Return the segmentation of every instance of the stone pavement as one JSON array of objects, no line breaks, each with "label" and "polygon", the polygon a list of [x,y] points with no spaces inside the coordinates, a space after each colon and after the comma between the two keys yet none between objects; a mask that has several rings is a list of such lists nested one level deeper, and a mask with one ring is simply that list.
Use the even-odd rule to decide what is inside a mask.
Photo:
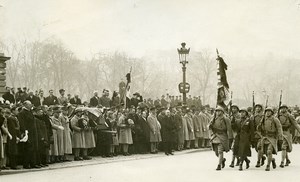
[{"label": "stone pavement", "polygon": [[[145,159],[163,157],[169,157],[164,154],[164,152],[160,152],[157,154],[136,154],[128,156],[119,155],[119,156],[108,158],[110,157],[104,158],[103,158],[99,156],[93,156],[91,160],[75,161],[59,163],[51,164],[47,167],[42,168],[38,169],[29,169],[9,170],[3,170],[0,172],[0,176],[2,175],[6,175],[19,173],[34,172],[40,171],[51,170],[66,168],[79,167],[90,165],[106,164],[107,163],[119,162],[135,160]],[[180,151],[176,151],[175,150],[174,155],[182,155],[190,153],[205,151],[208,151],[212,149],[208,148],[202,148],[200,149],[192,149]]]}]

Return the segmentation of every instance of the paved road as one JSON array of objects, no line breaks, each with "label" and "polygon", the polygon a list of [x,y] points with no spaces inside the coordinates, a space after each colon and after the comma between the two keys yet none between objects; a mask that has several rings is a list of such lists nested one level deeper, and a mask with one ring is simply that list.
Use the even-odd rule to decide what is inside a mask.
[{"label": "paved road", "polygon": [[[97,164],[67,168],[15,174],[0,176],[0,182],[7,182],[18,181],[27,182],[60,182],[64,181],[81,182],[137,182],[170,182],[198,182],[207,181],[212,182],[217,181],[228,182],[253,181],[257,182],[262,181],[273,181],[271,182],[279,181],[283,182],[284,181],[292,182],[299,181],[300,177],[300,145],[294,145],[294,150],[290,157],[292,162],[290,166],[282,169],[278,167],[278,168],[269,172],[264,171],[264,166],[261,168],[255,168],[254,166],[256,162],[256,154],[253,150],[253,157],[251,157],[251,166],[248,170],[238,171],[237,166],[233,169],[228,167],[229,162],[227,162],[226,167],[221,171],[215,171],[217,159],[212,151],[197,151],[188,153],[181,155],[165,156],[161,155],[157,157],[144,159],[133,160],[118,162]],[[231,157],[231,153],[226,154],[227,161],[230,161]],[[280,160],[280,154],[275,157],[278,164]]]}]

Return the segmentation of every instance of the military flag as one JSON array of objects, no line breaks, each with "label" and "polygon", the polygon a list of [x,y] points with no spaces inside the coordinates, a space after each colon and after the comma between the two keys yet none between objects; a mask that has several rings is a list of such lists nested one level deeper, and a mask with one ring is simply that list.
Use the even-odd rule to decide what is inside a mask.
[{"label": "military flag", "polygon": [[[126,80],[127,80],[124,91],[121,95],[120,93],[121,98],[120,101],[121,99],[121,104],[124,104],[125,108],[129,107],[130,103],[130,96],[131,98],[130,90],[131,76],[131,72],[132,68],[130,68],[130,72],[126,74]],[[121,86],[122,81],[120,84]]]},{"label": "military flag", "polygon": [[217,106],[219,106],[223,107],[225,111],[228,111],[227,105],[228,105],[230,99],[229,98],[229,84],[228,84],[226,72],[228,67],[224,60],[219,54],[218,49],[217,50],[217,56],[218,68],[217,72],[218,80],[217,100]]}]

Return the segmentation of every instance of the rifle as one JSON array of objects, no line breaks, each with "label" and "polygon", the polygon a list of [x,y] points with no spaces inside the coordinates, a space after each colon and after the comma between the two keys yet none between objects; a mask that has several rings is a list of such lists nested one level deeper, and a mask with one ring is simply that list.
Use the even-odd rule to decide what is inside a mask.
[{"label": "rifle", "polygon": [[268,103],[269,95],[267,95],[266,100],[265,108],[269,107],[268,106]]},{"label": "rifle", "polygon": [[233,92],[231,90],[231,98],[229,106],[229,117],[232,116],[232,102]]},{"label": "rifle", "polygon": [[279,105],[277,113],[279,115],[277,115],[279,119],[280,109],[282,102],[282,89],[280,95]]},{"label": "rifle", "polygon": [[253,90],[252,97],[252,112],[254,115],[255,109],[255,93]]}]

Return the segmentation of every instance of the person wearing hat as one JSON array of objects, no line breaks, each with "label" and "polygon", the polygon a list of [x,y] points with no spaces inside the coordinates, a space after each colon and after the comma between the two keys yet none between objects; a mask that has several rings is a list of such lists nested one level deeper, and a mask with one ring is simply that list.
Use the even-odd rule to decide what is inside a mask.
[{"label": "person wearing hat", "polygon": [[[300,114],[299,109],[295,109],[293,112],[293,116],[297,119],[295,119],[297,124],[300,125]],[[296,144],[300,143],[300,131],[299,133],[296,129],[294,137],[294,143]]]},{"label": "person wearing hat", "polygon": [[56,105],[59,104],[58,101],[57,97],[54,95],[54,91],[52,90],[53,89],[49,90],[49,96],[45,98],[43,105],[44,104],[48,106]]},{"label": "person wearing hat", "polygon": [[237,134],[235,140],[238,149],[236,154],[239,159],[239,170],[243,170],[243,163],[245,160],[246,164],[246,169],[250,168],[249,167],[250,161],[247,157],[250,157],[251,155],[251,142],[253,137],[252,136],[254,128],[253,123],[250,121],[249,114],[246,108],[242,108],[238,111],[241,115],[240,121],[238,122],[233,123],[233,128],[236,128]]},{"label": "person wearing hat", "polygon": [[259,131],[262,137],[259,143],[258,149],[259,149],[258,155],[258,159],[256,167],[260,167],[260,162],[264,153],[267,157],[267,162],[266,171],[270,171],[270,165],[272,161],[272,167],[276,169],[276,163],[274,158],[273,160],[273,154],[277,154],[278,148],[277,142],[278,143],[279,141],[279,146],[282,142],[283,138],[283,133],[281,124],[279,120],[274,116],[274,112],[272,108],[269,107],[265,109],[265,115],[262,121],[258,127],[258,131]]},{"label": "person wearing hat", "polygon": [[213,150],[218,158],[219,158],[219,162],[217,167],[216,170],[220,170],[225,167],[225,163],[226,159],[224,157],[224,152],[228,152],[230,149],[230,143],[232,143],[233,137],[231,124],[230,119],[225,116],[224,110],[222,107],[218,106],[215,111],[215,117],[211,120],[209,124],[209,128],[212,130],[211,141]]},{"label": "person wearing hat", "polygon": [[140,94],[136,92],[136,93],[133,94],[133,96],[130,101],[131,106],[137,107],[140,101],[139,98]]},{"label": "person wearing hat", "polygon": [[182,110],[180,105],[179,104],[176,108],[176,111],[174,115],[175,124],[177,129],[177,150],[179,151],[183,150],[184,146],[184,134],[183,127],[182,114]]},{"label": "person wearing hat", "polygon": [[75,106],[82,105],[81,99],[80,99],[78,94],[75,94],[73,98],[70,99],[70,104],[75,105]]},{"label": "person wearing hat", "polygon": [[61,108],[62,112],[59,117],[60,122],[62,125],[64,129],[63,132],[63,136],[64,154],[63,161],[70,161],[67,159],[67,155],[71,155],[72,153],[72,143],[71,136],[70,121],[68,115],[68,108],[69,107],[65,106]]},{"label": "person wearing hat", "polygon": [[37,163],[42,167],[44,167],[48,166],[47,163],[47,159],[49,150],[49,139],[47,134],[47,130],[46,123],[42,120],[43,112],[41,107],[39,106],[33,108],[33,113],[37,128],[38,132],[38,149],[37,154],[38,152],[38,156],[36,159]]},{"label": "person wearing hat", "polygon": [[209,105],[205,105],[207,106],[202,107],[199,114],[201,123],[202,123],[203,136],[202,143],[200,146],[202,148],[210,148],[210,135],[209,126],[208,128],[209,124],[210,120],[211,120],[212,116],[209,112],[210,112],[210,108]]},{"label": "person wearing hat", "polygon": [[89,101],[90,107],[97,107],[99,103],[98,91],[94,91],[93,95],[94,94],[95,95],[91,98],[90,99],[90,103]]},{"label": "person wearing hat", "polygon": [[29,91],[28,95],[29,96],[25,99],[28,100],[36,107],[40,106],[41,104],[39,97],[38,97],[35,95],[34,95],[33,91]]},{"label": "person wearing hat", "polygon": [[188,116],[187,118],[187,112],[191,111],[190,110],[187,106],[183,106],[182,109],[182,128],[183,132],[184,144],[184,149],[187,149],[187,145],[188,146],[190,145],[189,136],[189,132],[187,120]]},{"label": "person wearing hat", "polygon": [[194,127],[193,118],[193,112],[192,110],[188,108],[186,111],[187,111],[183,118],[183,120],[186,120],[188,132],[188,140],[186,142],[186,148],[189,149],[191,148],[191,144],[195,139]]},{"label": "person wearing hat", "polygon": [[[252,147],[255,148],[256,152],[258,152],[258,145],[261,138],[260,132],[258,130],[258,126],[264,117],[263,109],[263,105],[261,104],[256,104],[254,107],[254,114],[250,117],[250,121],[251,121],[254,128],[254,132],[253,136]],[[265,162],[266,158],[265,156],[262,156],[259,166],[263,166]]]},{"label": "person wearing hat", "polygon": [[34,117],[32,113],[32,104],[30,101],[26,101],[23,103],[23,107],[18,116],[20,127],[21,138],[23,138],[28,132],[28,139],[26,142],[22,143],[23,150],[22,155],[23,153],[23,168],[27,169],[34,168],[42,168],[36,162],[38,146],[38,136],[36,124]]},{"label": "person wearing hat", "polygon": [[195,139],[194,146],[195,148],[199,148],[200,145],[202,145],[203,137],[203,131],[201,117],[199,109],[197,109],[196,108],[195,113],[193,116],[193,121],[194,129]]},{"label": "person wearing hat", "polygon": [[59,119],[59,116],[61,112],[60,108],[58,106],[54,106],[53,109],[53,115],[51,118],[51,122],[53,134],[54,141],[53,144],[50,145],[50,148],[51,162],[55,163],[56,162],[63,162],[64,149],[63,138],[63,132],[64,128],[63,128],[61,123]]},{"label": "person wearing hat", "polygon": [[84,136],[83,134],[83,130],[80,126],[79,120],[81,117],[83,113],[82,109],[78,108],[76,108],[74,112],[75,115],[72,118],[70,122],[71,124],[71,129],[73,130],[72,139],[72,147],[74,151],[74,160],[77,161],[82,160],[84,159],[80,157],[80,151],[84,148],[85,144]]},{"label": "person wearing hat", "polygon": [[2,161],[0,157],[0,165],[1,169],[8,169],[7,165],[8,161],[8,153],[7,151],[9,140],[13,139],[12,138],[12,136],[8,129],[7,120],[11,113],[10,109],[8,107],[4,107],[1,111],[1,114],[3,114],[4,120],[2,126],[0,128],[3,132],[2,134],[3,150],[3,156]]},{"label": "person wearing hat", "polygon": [[233,140],[232,153],[232,160],[230,165],[233,169],[235,160],[236,158],[237,160],[236,166],[238,166],[240,162],[239,163],[239,158],[237,157],[238,149],[238,144],[237,131],[236,124],[240,124],[239,123],[241,119],[241,116],[239,112],[239,108],[238,105],[234,104],[232,104],[231,109],[231,115],[230,117],[231,123],[233,134],[234,142]]},{"label": "person wearing hat", "polygon": [[[292,145],[293,139],[292,132],[292,128],[294,128],[299,132],[300,132],[300,128],[295,119],[294,116],[289,113],[287,105],[283,105],[279,108],[278,117],[278,118],[281,124],[283,132],[283,142],[281,147],[282,153],[281,158],[281,162],[280,167],[283,168],[284,166],[288,166],[291,162],[288,156],[288,153],[292,152]],[[287,162],[284,164],[285,160]]]},{"label": "person wearing hat", "polygon": [[65,95],[65,90],[64,89],[60,89],[59,92],[60,96],[58,98],[58,104],[64,106],[68,104],[68,100],[66,96]]},{"label": "person wearing hat", "polygon": [[176,126],[174,122],[174,117],[171,116],[171,114],[170,110],[166,110],[165,113],[165,114],[160,122],[161,124],[161,130],[163,145],[165,154],[168,155],[174,155],[172,151],[173,149],[174,144],[176,140]]},{"label": "person wearing hat", "polygon": [[109,91],[106,89],[104,89],[102,95],[99,99],[99,103],[97,103],[104,107],[110,108],[111,104],[110,106],[111,102],[111,99],[109,97]]},{"label": "person wearing hat", "polygon": [[131,145],[133,144],[132,131],[131,129],[134,125],[134,123],[132,119],[128,118],[128,110],[124,110],[118,120],[117,125],[119,128],[119,143],[122,147],[123,155],[125,156],[130,155],[128,149],[129,149],[129,145]]},{"label": "person wearing hat", "polygon": [[160,129],[161,131],[161,126],[157,118],[156,113],[156,109],[157,108],[153,107],[151,108],[150,109],[150,113],[147,119],[147,122],[150,128],[150,153],[154,154],[158,152],[158,143],[162,141],[161,136]]},{"label": "person wearing hat", "polygon": [[[7,127],[9,132],[12,136],[12,140],[8,140],[8,149],[9,165],[11,169],[18,169],[17,167],[18,149],[18,143],[20,139],[20,129],[19,122],[17,117],[18,113],[18,108],[16,107],[12,107],[10,116],[7,119]],[[1,125],[0,123],[0,127],[1,129]],[[0,134],[1,136],[1,131]]]}]

